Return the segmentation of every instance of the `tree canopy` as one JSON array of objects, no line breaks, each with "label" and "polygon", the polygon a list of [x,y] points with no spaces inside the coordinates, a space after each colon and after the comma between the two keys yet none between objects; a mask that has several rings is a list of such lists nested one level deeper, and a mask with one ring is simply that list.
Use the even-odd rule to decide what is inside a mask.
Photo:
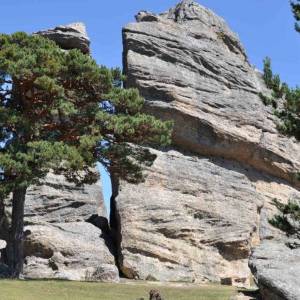
[{"label": "tree canopy", "polygon": [[[142,113],[144,101],[136,89],[122,89],[122,82],[124,78],[119,69],[110,69],[99,65],[88,55],[83,54],[78,50],[63,51],[54,42],[42,37],[19,32],[11,35],[0,34],[0,171],[0,200],[13,193],[13,202],[12,239],[18,246],[22,242],[23,224],[20,220],[23,216],[21,204],[25,201],[26,188],[33,184],[38,184],[50,170],[65,175],[67,179],[77,184],[92,183],[98,179],[94,169],[96,162],[100,162],[117,177],[136,183],[143,179],[142,166],[151,164],[155,157],[144,146],[156,146],[167,145],[170,141],[172,123],[161,121],[152,116]],[[15,256],[22,258],[21,249]]]},{"label": "tree canopy", "polygon": [[27,186],[36,182],[52,169],[67,176],[71,180],[78,182],[90,182],[94,180],[93,174],[89,171],[96,161],[100,161],[109,169],[129,180],[137,180],[140,175],[138,164],[152,159],[145,150],[131,146],[127,143],[166,145],[170,140],[171,123],[160,121],[151,116],[141,113],[144,102],[136,89],[124,89],[117,85],[123,77],[119,69],[111,70],[103,66],[99,67],[90,56],[82,54],[79,50],[63,51],[53,42],[39,36],[30,36],[20,32],[12,35],[0,35],[0,139],[2,143],[0,154],[0,165],[3,171],[0,191],[0,195],[6,195],[21,184]]}]

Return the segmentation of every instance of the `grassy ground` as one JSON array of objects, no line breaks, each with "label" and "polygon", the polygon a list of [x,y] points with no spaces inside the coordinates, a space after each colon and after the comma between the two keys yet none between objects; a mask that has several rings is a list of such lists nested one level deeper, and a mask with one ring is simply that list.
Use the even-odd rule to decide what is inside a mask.
[{"label": "grassy ground", "polygon": [[125,284],[113,284],[91,283],[56,281],[10,281],[4,280],[0,282],[0,299],[3,300],[135,300],[144,297],[145,300],[148,300],[148,293],[150,289],[155,288],[159,289],[166,300],[228,300],[235,292],[234,288],[214,285],[198,286],[181,286],[175,285],[161,286],[129,283]]}]

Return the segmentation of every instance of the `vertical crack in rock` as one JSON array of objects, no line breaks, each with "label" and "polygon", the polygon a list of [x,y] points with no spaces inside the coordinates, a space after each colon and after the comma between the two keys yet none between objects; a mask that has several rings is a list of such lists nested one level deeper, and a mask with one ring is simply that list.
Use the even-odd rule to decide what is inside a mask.
[{"label": "vertical crack in rock", "polygon": [[[117,205],[116,198],[118,197],[120,185],[119,184],[119,180],[114,174],[110,174],[111,178],[112,189],[112,193],[110,203],[110,224],[111,236],[115,249],[115,262],[117,267],[118,267],[120,275],[124,276],[126,277],[126,275],[124,271],[121,266],[123,265],[123,258],[121,248],[122,238],[121,223],[121,219]],[[135,278],[134,274],[133,276],[127,276],[127,277],[132,278]]]}]

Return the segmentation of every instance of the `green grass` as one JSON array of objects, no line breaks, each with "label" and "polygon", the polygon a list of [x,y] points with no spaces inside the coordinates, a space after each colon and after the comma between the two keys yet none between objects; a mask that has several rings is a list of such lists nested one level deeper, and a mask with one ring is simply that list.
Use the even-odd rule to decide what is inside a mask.
[{"label": "green grass", "polygon": [[0,282],[0,299],[7,300],[135,300],[142,297],[146,300],[148,300],[148,291],[153,288],[160,290],[165,300],[228,300],[235,292],[234,288],[215,285],[195,286],[188,286],[184,287],[169,285],[166,286],[151,284],[134,283],[120,284],[88,283],[78,282],[54,281],[12,281],[4,280]]}]

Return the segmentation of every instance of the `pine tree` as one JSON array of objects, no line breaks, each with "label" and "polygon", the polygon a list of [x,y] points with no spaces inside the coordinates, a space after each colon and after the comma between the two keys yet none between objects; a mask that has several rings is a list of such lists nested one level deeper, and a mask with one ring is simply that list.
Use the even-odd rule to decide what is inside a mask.
[{"label": "pine tree", "polygon": [[[264,80],[268,88],[272,89],[272,97],[267,97],[261,94],[261,97],[265,104],[272,104],[274,108],[277,108],[277,101],[281,98],[284,102],[283,109],[279,110],[275,110],[275,114],[281,119],[282,123],[280,127],[281,131],[287,134],[295,136],[299,141],[300,137],[300,87],[291,88],[285,83],[281,82],[279,75],[274,76],[271,67],[271,60],[267,57],[264,62]],[[287,205],[280,203],[277,199],[273,199],[273,203],[280,212],[269,221],[271,225],[283,231],[289,236],[293,236],[300,238],[300,205],[295,201],[290,200]],[[296,2],[291,2],[292,10],[296,19],[295,28],[300,34],[300,26],[298,22],[300,21],[300,0]],[[299,180],[299,173],[297,173],[297,180]]]},{"label": "pine tree", "polygon": [[[280,75],[273,75],[271,67],[271,61],[268,57],[264,61],[264,74],[263,76],[266,86],[272,90],[272,94],[270,97],[262,94],[260,96],[265,105],[272,105],[274,109],[274,113],[281,121],[278,128],[281,132],[287,135],[294,136],[300,141],[300,87],[293,88],[289,87],[288,84],[281,82]],[[278,109],[278,102],[283,100],[283,106]]]},{"label": "pine tree", "polygon": [[300,1],[298,0],[295,2],[291,2],[292,10],[294,14],[294,16],[296,20],[295,27],[296,31],[300,32],[300,28],[299,24],[300,18]]},{"label": "pine tree", "polygon": [[172,122],[163,122],[141,112],[144,102],[136,89],[121,89],[121,83],[124,78],[118,69],[111,70],[103,66],[98,66],[90,56],[82,54],[79,50],[62,51],[55,43],[40,36],[31,36],[21,32],[10,35],[0,35],[0,200],[6,199],[12,193],[12,219],[7,248],[8,263],[12,277],[17,278],[23,271],[23,253],[24,207],[26,191],[30,185],[39,184],[49,171],[65,175],[68,180],[77,184],[92,183],[98,179],[94,171],[95,163],[100,162],[117,177],[136,183],[143,180],[142,166],[151,164],[155,158],[143,145],[152,146],[167,145],[170,141]]},{"label": "pine tree", "polygon": [[[300,87],[293,88],[289,87],[287,83],[282,82],[279,75],[274,75],[272,71],[270,58],[267,57],[264,61],[264,74],[263,76],[266,86],[272,90],[272,95],[273,96],[269,97],[260,93],[260,96],[265,105],[272,105],[275,110],[274,111],[275,115],[281,120],[281,124],[279,126],[280,131],[288,135],[294,136],[300,141]],[[300,32],[300,27],[299,23],[300,19],[300,0],[295,1],[297,2],[291,2],[292,11],[296,20],[295,27],[296,31]],[[278,109],[278,100],[283,99],[283,108]]]},{"label": "pine tree", "polygon": [[269,220],[270,224],[279,229],[283,231],[289,236],[293,236],[299,238],[300,238],[300,207],[296,201],[289,200],[288,204],[284,204],[280,203],[277,199],[273,199],[273,203],[279,211],[279,214],[275,215],[271,220]]}]

